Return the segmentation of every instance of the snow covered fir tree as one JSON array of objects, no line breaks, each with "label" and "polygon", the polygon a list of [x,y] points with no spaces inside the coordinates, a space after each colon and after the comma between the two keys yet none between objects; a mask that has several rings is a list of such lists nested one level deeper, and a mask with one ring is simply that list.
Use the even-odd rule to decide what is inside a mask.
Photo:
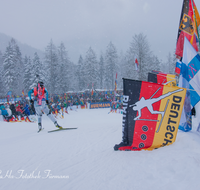
[{"label": "snow covered fir tree", "polygon": [[[166,62],[159,60],[157,56],[152,53],[147,37],[142,33],[133,35],[128,50],[119,52],[117,47],[115,45],[111,40],[106,47],[104,53],[102,50],[98,55],[91,46],[89,47],[85,54],[80,56],[77,63],[72,62],[64,43],[61,42],[58,47],[54,44],[52,38],[47,45],[44,52],[44,56],[40,57],[36,51],[32,56],[22,55],[21,51],[16,42],[15,39],[11,39],[5,51],[6,52],[0,52],[0,82],[1,86],[0,91],[0,96],[5,96],[8,91],[12,91],[13,95],[21,95],[22,90],[24,90],[25,94],[35,85],[36,79],[36,74],[40,75],[50,93],[55,93],[60,94],[69,91],[80,91],[93,88],[96,89],[107,89],[114,90],[116,72],[118,75],[118,88],[122,89],[123,85],[122,82],[122,78],[127,78],[147,81],[147,74],[153,70],[156,70],[169,73],[174,74],[175,62],[177,62],[170,51],[166,57]],[[135,58],[137,58],[139,65],[139,70],[135,70]]]}]

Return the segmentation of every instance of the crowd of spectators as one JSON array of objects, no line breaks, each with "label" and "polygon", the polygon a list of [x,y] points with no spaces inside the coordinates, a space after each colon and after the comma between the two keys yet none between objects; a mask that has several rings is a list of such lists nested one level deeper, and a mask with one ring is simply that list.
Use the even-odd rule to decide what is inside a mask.
[{"label": "crowd of spectators", "polygon": [[[95,91],[88,90],[84,90],[86,91],[78,92],[68,92],[63,94],[57,95],[59,94],[50,94],[49,99],[49,106],[52,112],[58,112],[62,109],[68,110],[67,109],[67,108],[75,105],[79,105],[83,106],[89,103],[102,102],[111,102],[111,109],[115,109],[122,108],[122,90],[119,90],[115,92],[114,91],[110,91],[94,90]],[[29,118],[30,115],[35,115],[35,110],[33,104],[31,104],[27,96],[15,97],[11,96],[13,97],[3,97],[1,98],[5,101],[0,103],[0,115],[3,115],[4,119],[8,121],[20,120],[25,118]],[[16,99],[17,97],[17,101],[15,101]],[[6,99],[7,101],[4,100]]]}]

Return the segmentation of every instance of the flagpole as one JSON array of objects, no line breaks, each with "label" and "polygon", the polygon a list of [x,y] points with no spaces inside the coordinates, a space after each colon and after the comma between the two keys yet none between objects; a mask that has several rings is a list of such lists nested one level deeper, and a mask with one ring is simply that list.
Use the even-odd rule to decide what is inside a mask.
[{"label": "flagpole", "polygon": [[197,21],[196,16],[195,10],[194,7],[194,0],[192,0],[192,6],[194,14],[194,18],[196,20],[194,21],[196,26],[198,38],[199,39],[198,46],[198,53],[200,53],[200,38],[199,34]]},{"label": "flagpole", "polygon": [[117,72],[116,74],[115,85],[114,94],[113,101],[115,101],[116,94],[117,86]]}]

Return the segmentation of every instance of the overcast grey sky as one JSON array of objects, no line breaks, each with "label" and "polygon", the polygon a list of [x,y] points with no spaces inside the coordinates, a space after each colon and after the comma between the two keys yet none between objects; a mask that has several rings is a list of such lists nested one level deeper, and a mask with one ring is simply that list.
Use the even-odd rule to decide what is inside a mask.
[{"label": "overcast grey sky", "polygon": [[[179,22],[183,0],[0,0],[1,7],[0,12],[0,32],[5,34],[11,36],[21,42],[44,51],[51,39],[52,39],[55,45],[59,45],[63,41],[72,61],[77,62],[81,53],[83,57],[90,46],[99,56],[101,51],[105,51],[110,41],[115,45],[119,54],[121,50],[124,52],[129,48],[132,37],[136,34],[142,33],[146,35],[152,50],[154,54],[164,61],[169,52],[173,53],[175,48]],[[196,5],[200,13],[200,0],[195,0]]]}]

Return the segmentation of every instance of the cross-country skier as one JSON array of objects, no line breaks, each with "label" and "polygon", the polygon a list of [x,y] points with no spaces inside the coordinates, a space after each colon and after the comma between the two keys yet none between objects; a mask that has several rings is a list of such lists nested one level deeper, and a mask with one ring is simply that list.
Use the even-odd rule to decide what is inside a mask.
[{"label": "cross-country skier", "polygon": [[[48,99],[48,92],[46,88],[44,87],[44,83],[41,81],[39,81],[37,85],[37,87],[35,87],[28,92],[28,95],[30,99],[31,104],[35,103],[34,104],[35,109],[38,119],[38,123],[39,133],[42,129],[42,111],[49,117],[56,127],[61,129],[62,128],[57,122],[53,115],[51,113],[50,109],[48,107],[49,102]],[[32,100],[31,96],[32,92],[34,95],[34,100]]]}]

